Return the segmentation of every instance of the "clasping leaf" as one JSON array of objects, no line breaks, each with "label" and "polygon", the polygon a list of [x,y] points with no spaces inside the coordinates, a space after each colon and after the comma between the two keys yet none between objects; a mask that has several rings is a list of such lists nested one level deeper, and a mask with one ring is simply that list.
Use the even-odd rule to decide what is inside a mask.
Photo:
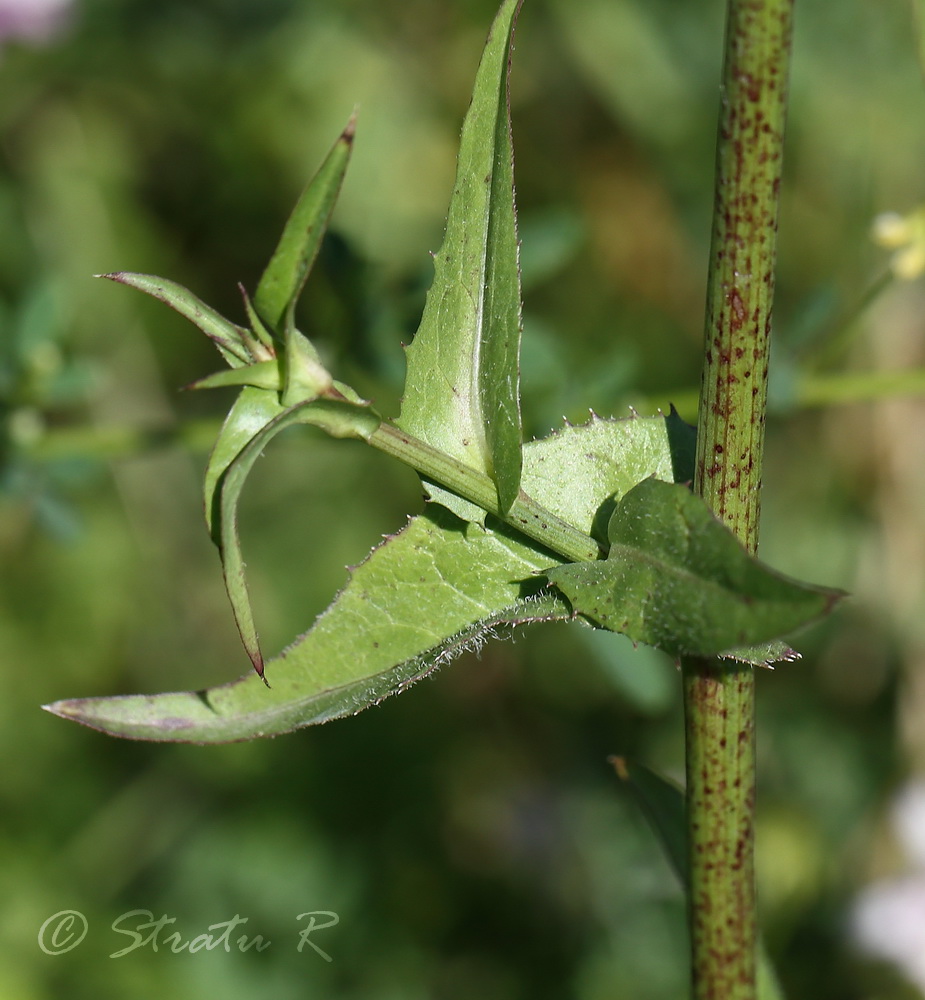
[{"label": "clasping leaf", "polygon": [[799,583],[772,570],[750,555],[729,530],[684,486],[648,478],[639,483],[618,502],[608,523],[609,553],[606,560],[570,564],[552,569],[546,575],[569,600],[575,611],[595,624],[677,655],[713,656],[773,640],[825,615],[842,595],[840,591]]},{"label": "clasping leaf", "polygon": [[[254,674],[208,691],[64,701],[47,707],[57,714],[122,737],[171,741],[222,742],[275,734],[354,713],[404,688],[465,649],[477,648],[488,636],[516,624],[571,617],[573,609],[557,590],[544,586],[543,579],[565,560],[491,517],[486,526],[464,522],[435,503],[372,551],[312,628],[266,666],[273,685],[269,691]],[[590,535],[602,509],[610,510],[613,495],[622,496],[642,475],[672,476],[673,461],[668,421],[660,417],[617,421],[596,420],[579,427],[568,426],[547,439],[528,443],[524,450],[524,488],[554,514]],[[259,433],[229,464],[222,488],[222,503],[229,506],[214,519],[223,525],[227,582],[245,596],[238,608],[249,614],[234,525],[233,499],[265,440]],[[253,419],[266,422],[266,435],[292,422],[326,420],[328,432],[363,436],[362,411],[321,401],[272,417],[258,402],[268,395],[246,388],[239,399],[255,394]],[[239,622],[249,642],[256,642],[252,621]],[[236,408],[236,422],[243,423],[249,412],[243,402]],[[567,476],[574,488],[563,488]]]}]

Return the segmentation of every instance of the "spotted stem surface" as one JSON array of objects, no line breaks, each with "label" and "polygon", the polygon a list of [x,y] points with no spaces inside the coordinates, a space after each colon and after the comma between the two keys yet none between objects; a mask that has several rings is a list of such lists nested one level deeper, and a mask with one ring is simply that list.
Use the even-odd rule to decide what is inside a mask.
[{"label": "spotted stem surface", "polygon": [[[694,488],[753,553],[757,549],[763,445],[779,195],[793,0],[729,0],[717,156],[716,182]],[[689,659],[683,666],[687,759],[687,793],[693,995],[696,1000],[754,1000],[756,937],[753,834],[755,788],[754,675],[752,667]]]}]

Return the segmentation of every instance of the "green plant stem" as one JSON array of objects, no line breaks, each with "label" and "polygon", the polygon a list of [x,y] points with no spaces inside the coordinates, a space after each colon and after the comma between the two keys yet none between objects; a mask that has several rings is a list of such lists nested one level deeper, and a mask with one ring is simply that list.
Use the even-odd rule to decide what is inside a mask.
[{"label": "green plant stem", "polygon": [[904,370],[900,369],[876,371],[848,372],[835,375],[808,377],[801,379],[797,386],[795,406],[802,408],[854,404],[878,400],[925,394],[925,368]]},{"label": "green plant stem", "polygon": [[925,0],[916,0],[913,4],[913,9],[915,17],[915,30],[917,46],[917,52],[920,70],[925,78]]},{"label": "green plant stem", "polygon": [[[43,429],[35,442],[18,443],[24,454],[38,462],[64,459],[115,460],[139,457],[166,447],[182,447],[194,453],[208,453],[214,442],[222,421],[214,418],[200,418],[179,424],[144,427],[136,426],[59,427]],[[771,402],[773,411],[784,414],[824,406],[861,404],[886,399],[925,394],[925,367],[912,369],[853,372],[798,377],[791,396]],[[667,401],[672,402],[683,417],[691,419],[696,410],[699,394],[685,389],[634,402],[634,408],[644,415],[667,407]]]},{"label": "green plant stem", "polygon": [[[905,397],[925,395],[925,368],[912,368],[874,371],[861,371],[816,375],[798,374],[791,386],[773,388],[768,403],[769,412],[785,416],[810,409],[840,405],[853,405]],[[696,412],[700,394],[687,388],[632,402],[633,409],[642,415],[660,413],[670,402],[684,419],[691,419]]]},{"label": "green plant stem", "polygon": [[507,513],[502,515],[499,507],[497,487],[490,477],[383,421],[367,440],[370,445],[400,460],[428,478],[505,521],[526,535],[574,562],[598,559],[603,554],[595,541],[533,500],[521,490]]},{"label": "green plant stem", "polygon": [[863,315],[876,300],[897,281],[895,272],[891,268],[887,268],[874,278],[856,299],[852,301],[831,326],[820,330],[797,354],[805,356],[805,367],[813,371],[818,371],[830,367],[841,359],[861,329],[859,321]]},{"label": "green plant stem", "polygon": [[[694,488],[753,553],[757,547],[763,441],[767,394],[768,354],[792,8],[792,0],[728,0],[714,211]],[[715,661],[689,660],[683,664],[687,766],[687,801],[693,994],[696,1000],[754,1000],[756,993],[756,922],[753,832],[755,777],[754,742],[754,677],[752,668]]]},{"label": "green plant stem", "polygon": [[[573,561],[595,560],[605,554],[595,540],[561,519],[521,491],[508,512],[501,515],[496,486],[491,478],[386,422],[382,422],[365,440],[374,447],[400,460],[421,474],[493,514],[553,551]],[[98,428],[77,431],[57,430],[43,434],[40,440],[25,449],[33,457],[45,461],[74,456],[103,460],[132,457],[165,446],[180,444],[193,450],[207,451],[219,425],[213,420],[203,420],[173,427],[147,429],[116,427],[105,431]]]},{"label": "green plant stem", "polygon": [[27,458],[44,462],[67,460],[113,461],[137,458],[165,448],[180,447],[193,453],[209,453],[221,426],[221,420],[206,417],[174,424],[165,423],[149,426],[115,424],[107,426],[43,428],[35,441],[15,441],[18,451]]}]

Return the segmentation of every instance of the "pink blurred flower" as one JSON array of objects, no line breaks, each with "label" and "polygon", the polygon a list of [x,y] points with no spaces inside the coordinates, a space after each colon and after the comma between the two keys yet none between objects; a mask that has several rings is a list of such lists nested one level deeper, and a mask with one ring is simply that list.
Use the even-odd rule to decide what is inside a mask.
[{"label": "pink blurred flower", "polygon": [[74,0],[0,0],[0,44],[15,39],[27,40],[40,43],[50,41],[65,25]]}]

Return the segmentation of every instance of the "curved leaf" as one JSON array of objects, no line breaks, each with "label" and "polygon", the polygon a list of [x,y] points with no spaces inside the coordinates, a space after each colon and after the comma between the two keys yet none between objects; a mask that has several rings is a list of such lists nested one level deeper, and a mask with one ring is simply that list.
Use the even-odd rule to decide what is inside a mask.
[{"label": "curved leaf", "polygon": [[[495,626],[571,615],[571,608],[553,592],[536,604],[542,582],[537,576],[563,561],[491,517],[488,528],[461,521],[434,503],[426,512],[376,550],[352,573],[345,588],[306,634],[266,666],[273,688],[268,691],[253,673],[234,683],[203,692],[62,701],[48,707],[52,712],[119,736],[142,739],[219,742],[279,733],[356,712],[413,682],[460,650],[480,642]],[[642,475],[671,476],[672,458],[667,421],[662,418],[638,418],[568,427],[551,437],[525,446],[524,482],[538,501],[585,533],[612,507],[611,496],[626,493]],[[563,456],[569,454],[569,474],[577,484],[575,492],[563,491],[556,471]]]},{"label": "curved leaf", "polygon": [[[248,385],[241,391],[227,414],[207,464],[203,487],[205,516],[209,532],[216,544],[220,544],[219,529],[220,521],[216,507],[216,498],[219,482],[228,468],[252,439],[263,431],[269,423],[285,412],[288,408],[281,403],[272,378],[272,368],[267,368],[268,381],[266,389]],[[340,398],[358,406],[366,406],[364,402],[350,387],[335,381],[332,388]],[[213,381],[211,376],[206,381]]]},{"label": "curved leaf", "polygon": [[204,511],[208,530],[217,545],[220,541],[215,526],[220,523],[219,512],[216,508],[216,495],[220,479],[229,466],[252,438],[286,409],[280,402],[276,391],[247,386],[241,391],[227,414],[209,458],[204,479]]},{"label": "curved leaf", "polygon": [[302,423],[320,427],[336,437],[366,438],[378,427],[380,420],[372,411],[352,403],[328,400],[314,400],[299,404],[280,413],[260,428],[232,459],[223,473],[218,488],[219,515],[217,543],[219,547],[226,587],[241,638],[258,676],[264,678],[264,665],[247,589],[243,556],[237,528],[237,512],[240,493],[254,463],[272,438],[288,427]]},{"label": "curved leaf", "polygon": [[521,424],[519,407],[520,287],[507,81],[512,37],[520,0],[505,0],[496,18],[484,50],[462,132],[456,179],[450,204],[444,244],[435,258],[435,274],[418,332],[407,350],[408,373],[398,426],[495,479],[501,511],[507,511],[518,494],[521,472]]},{"label": "curved leaf", "polygon": [[165,303],[194,324],[211,339],[227,362],[233,367],[240,367],[254,361],[249,346],[249,331],[229,321],[183,286],[173,281],[151,275],[128,272],[114,272],[98,276],[135,288]]},{"label": "curved leaf", "polygon": [[413,518],[402,531],[383,542],[351,575],[346,587],[308,633],[268,664],[273,688],[264,688],[254,674],[210,691],[61,702],[48,707],[53,712],[121,737],[198,742],[224,742],[274,734],[352,714],[402,689],[466,649],[476,648],[500,626],[570,615],[566,602],[554,596],[536,601],[541,582],[534,575],[548,558],[500,531],[496,533],[462,522],[433,504],[424,515]]}]

